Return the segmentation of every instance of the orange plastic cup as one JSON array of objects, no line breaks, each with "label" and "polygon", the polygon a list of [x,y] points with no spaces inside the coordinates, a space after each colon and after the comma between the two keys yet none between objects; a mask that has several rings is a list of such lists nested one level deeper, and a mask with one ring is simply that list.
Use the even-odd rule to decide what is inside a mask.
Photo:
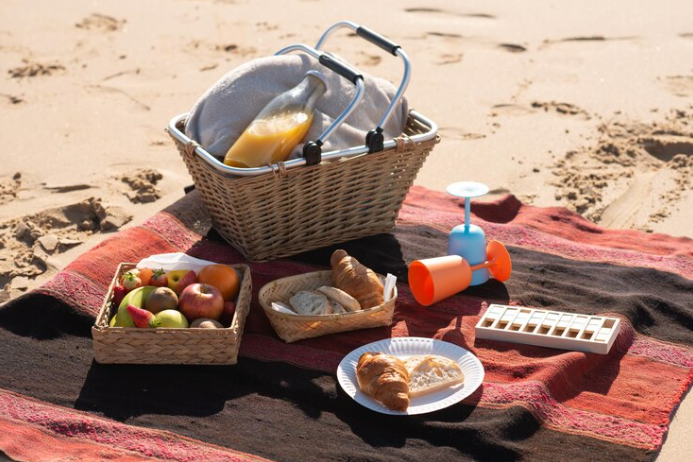
[{"label": "orange plastic cup", "polygon": [[472,272],[468,262],[457,254],[429,259],[414,261],[409,267],[408,276],[410,289],[417,302],[424,306],[428,306],[453,295],[467,288],[471,282]]},{"label": "orange plastic cup", "polygon": [[497,241],[493,240],[487,244],[487,256],[488,260],[493,262],[493,264],[489,266],[489,270],[494,278],[495,279],[502,282],[506,281],[510,276],[512,272],[512,265],[509,253],[503,244]]}]

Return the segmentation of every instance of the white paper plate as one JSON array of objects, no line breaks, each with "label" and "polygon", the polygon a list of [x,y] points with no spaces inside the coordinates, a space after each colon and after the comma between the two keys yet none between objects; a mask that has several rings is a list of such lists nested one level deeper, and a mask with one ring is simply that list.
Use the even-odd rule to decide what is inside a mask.
[{"label": "white paper plate", "polygon": [[[339,364],[337,373],[339,382],[344,391],[358,403],[369,409],[385,414],[398,415],[413,415],[427,413],[448,407],[459,402],[470,395],[482,384],[484,376],[484,369],[477,357],[467,350],[448,342],[428,338],[414,337],[399,337],[370,343],[350,352]],[[423,355],[427,354],[443,356],[457,362],[466,377],[463,383],[438,392],[411,399],[407,412],[394,411],[389,409],[360,391],[356,376],[356,367],[359,359],[364,352],[381,352],[403,358],[414,355]]]}]

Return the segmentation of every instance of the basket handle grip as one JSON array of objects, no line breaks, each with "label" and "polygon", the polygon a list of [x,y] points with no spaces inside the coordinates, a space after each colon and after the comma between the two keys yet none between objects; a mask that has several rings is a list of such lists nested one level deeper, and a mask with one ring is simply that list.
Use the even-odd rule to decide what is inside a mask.
[{"label": "basket handle grip", "polygon": [[317,59],[324,66],[330,69],[354,84],[356,88],[355,94],[348,106],[342,112],[322,134],[314,141],[309,141],[304,144],[303,153],[307,165],[315,165],[320,163],[322,159],[322,146],[324,142],[344,121],[353,111],[363,98],[364,92],[364,80],[362,74],[354,67],[338,59],[331,54],[319,52],[319,51],[303,44],[294,44],[279,51],[274,55],[281,55],[295,51],[301,51]]},{"label": "basket handle grip", "polygon": [[339,29],[345,28],[353,30],[360,37],[375,45],[394,56],[399,56],[403,62],[404,68],[403,75],[400,85],[387,109],[375,129],[369,131],[366,136],[366,145],[369,149],[369,153],[378,152],[383,150],[384,138],[383,129],[394,112],[395,108],[403,96],[408,86],[411,76],[411,65],[408,57],[401,46],[380,34],[364,26],[361,26],[351,21],[342,21],[334,24],[323,33],[315,48],[317,50],[321,50],[330,36]]},{"label": "basket handle grip", "polygon": [[351,82],[356,86],[358,79],[364,80],[362,74],[356,69],[350,65],[341,61],[340,61],[329,54],[324,53],[319,56],[319,62],[324,66],[335,72]]},{"label": "basket handle grip", "polygon": [[366,40],[375,45],[394,56],[397,56],[396,50],[402,47],[401,46],[383,36],[372,30],[364,26],[358,26],[355,31],[358,36]]}]

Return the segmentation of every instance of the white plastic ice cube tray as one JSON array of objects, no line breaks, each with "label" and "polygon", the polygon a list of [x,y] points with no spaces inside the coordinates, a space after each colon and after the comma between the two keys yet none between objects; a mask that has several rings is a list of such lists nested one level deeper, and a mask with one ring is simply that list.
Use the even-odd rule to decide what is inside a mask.
[{"label": "white plastic ice cube tray", "polygon": [[476,338],[526,344],[538,346],[603,354],[607,354],[617,336],[620,329],[620,322],[618,318],[602,316],[594,316],[514,306],[492,304],[487,310],[475,327]]}]

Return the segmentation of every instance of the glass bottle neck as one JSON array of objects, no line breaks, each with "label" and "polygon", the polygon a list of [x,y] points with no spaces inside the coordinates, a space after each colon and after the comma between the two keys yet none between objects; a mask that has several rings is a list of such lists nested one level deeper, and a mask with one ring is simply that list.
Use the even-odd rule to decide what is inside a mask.
[{"label": "glass bottle neck", "polygon": [[305,102],[304,107],[306,111],[312,111],[317,101],[326,91],[325,85],[319,78],[312,75],[306,75],[300,84],[295,88],[300,99]]}]

